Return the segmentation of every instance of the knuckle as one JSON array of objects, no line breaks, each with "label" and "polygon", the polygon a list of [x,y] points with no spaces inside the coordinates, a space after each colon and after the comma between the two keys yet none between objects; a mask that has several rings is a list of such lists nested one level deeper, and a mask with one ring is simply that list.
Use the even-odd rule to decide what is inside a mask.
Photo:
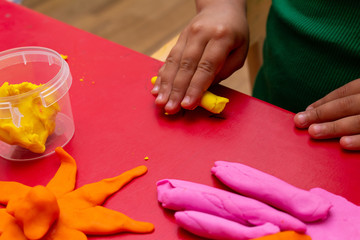
[{"label": "knuckle", "polygon": [[327,128],[328,134],[335,135],[336,135],[337,132],[339,132],[341,126],[339,125],[337,121],[330,123]]},{"label": "knuckle", "polygon": [[176,59],[173,54],[170,54],[166,59],[165,64],[169,65],[173,64],[177,65],[178,64]]},{"label": "knuckle", "polygon": [[225,25],[218,25],[214,27],[214,36],[217,40],[218,39],[222,38],[228,35],[230,31],[229,30]]},{"label": "knuckle", "polygon": [[346,97],[340,98],[338,103],[339,105],[339,109],[342,109],[343,112],[347,112],[350,108],[351,109],[354,104],[354,98],[350,96]]},{"label": "knuckle", "polygon": [[207,60],[204,60],[200,61],[197,68],[198,70],[203,72],[211,76],[215,75],[215,68],[213,63]]},{"label": "knuckle", "polygon": [[179,69],[185,71],[189,71],[194,69],[194,65],[195,65],[191,59],[182,59],[179,66]]},{"label": "knuckle", "polygon": [[195,35],[202,31],[202,29],[203,31],[205,27],[204,24],[203,24],[199,22],[197,22],[193,23],[189,28],[189,32],[192,34],[196,34]]},{"label": "knuckle", "polygon": [[349,86],[347,85],[345,85],[341,87],[337,90],[339,91],[336,91],[337,95],[338,98],[342,98],[348,95],[349,90]]},{"label": "knuckle", "polygon": [[197,35],[201,33],[206,33],[204,34],[210,35],[215,39],[219,39],[224,37],[230,34],[231,32],[230,28],[227,25],[219,23],[220,24],[212,25],[210,26],[201,22],[196,22],[189,26],[189,27],[188,31],[193,35]]},{"label": "knuckle", "polygon": [[321,109],[320,108],[316,108],[311,112],[313,112],[313,116],[315,121],[317,122],[321,121],[322,117],[323,114]]},{"label": "knuckle", "polygon": [[357,128],[358,129],[360,130],[360,115],[356,115],[355,117],[354,115],[354,121]]}]

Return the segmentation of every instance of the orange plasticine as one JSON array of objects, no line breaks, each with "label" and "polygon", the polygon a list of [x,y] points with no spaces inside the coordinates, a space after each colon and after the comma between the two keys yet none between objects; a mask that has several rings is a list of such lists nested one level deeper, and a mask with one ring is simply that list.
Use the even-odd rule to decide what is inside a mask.
[{"label": "orange plasticine", "polygon": [[123,186],[129,182],[133,179],[146,173],[148,169],[144,166],[139,166],[125,172],[118,176],[113,178],[104,179],[98,182],[93,183],[85,185],[73,191],[66,194],[61,198],[59,200],[59,204],[64,204],[64,200],[67,204],[71,204],[72,208],[83,208],[92,207],[97,205],[101,205],[106,199],[108,197],[119,190]]},{"label": "orange plasticine", "polygon": [[0,204],[6,205],[10,199],[14,197],[18,197],[20,195],[24,195],[32,188],[17,182],[12,182],[0,181]]},{"label": "orange plasticine", "polygon": [[61,161],[61,164],[56,174],[55,175],[46,186],[46,187],[54,193],[56,197],[59,197],[73,190],[74,190],[76,181],[77,166],[75,160],[62,148],[56,148],[55,151],[60,157]]},{"label": "orange plasticine", "polygon": [[270,235],[254,239],[255,240],[311,240],[311,237],[307,235],[298,233],[294,231],[283,231],[285,232],[281,232],[274,234]]},{"label": "orange plasticine", "polygon": [[[57,172],[47,185],[46,187],[38,186],[32,188],[15,182],[0,182],[0,203],[7,205],[6,210],[0,209],[0,240],[18,240],[31,239],[54,240],[87,240],[86,234],[106,235],[124,232],[148,233],[154,231],[154,225],[147,222],[136,221],[119,212],[100,206],[108,197],[121,189],[122,187],[133,179],[146,173],[148,169],[144,166],[140,166],[125,172],[119,176],[102,180],[98,182],[85,185],[75,190],[74,189],[75,185],[77,168],[75,160],[61,148],[57,148],[56,153],[60,156],[61,164]],[[20,238],[16,236],[20,232]]]},{"label": "orange plasticine", "polygon": [[0,209],[0,240],[27,240],[20,226],[16,224],[16,219],[12,216],[6,212],[6,209]]},{"label": "orange plasticine", "polygon": [[39,239],[43,237],[47,232],[56,219],[57,220],[59,216],[59,207],[57,203],[57,200],[54,194],[43,186],[38,185],[32,188],[24,197],[14,198],[10,200],[6,208],[8,213],[15,217],[18,223],[19,222],[23,229],[25,236],[29,239]]},{"label": "orange plasticine", "polygon": [[59,240],[63,239],[64,240],[87,240],[87,236],[82,232],[78,230],[70,228],[61,223],[57,222],[53,227],[43,239],[46,240]]}]

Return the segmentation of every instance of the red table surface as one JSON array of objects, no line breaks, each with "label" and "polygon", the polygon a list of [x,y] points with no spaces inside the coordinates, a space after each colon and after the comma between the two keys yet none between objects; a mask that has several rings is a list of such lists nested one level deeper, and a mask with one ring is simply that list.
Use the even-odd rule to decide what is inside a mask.
[{"label": "red table surface", "polygon": [[[221,116],[215,116],[204,110],[185,111],[175,116],[167,116],[154,105],[154,98],[150,93],[151,87],[150,78],[155,75],[162,63],[151,58],[109,41],[70,26],[20,6],[0,0],[0,51],[21,46],[44,46],[69,56],[68,61],[73,78],[73,83],[70,92],[76,130],[73,138],[65,148],[76,160],[78,165],[77,186],[115,176],[138,165],[146,165],[149,169],[147,174],[133,181],[107,200],[105,207],[122,212],[135,219],[152,222],[155,226],[154,233],[143,235],[126,233],[113,236],[91,237],[89,239],[199,239],[179,228],[175,223],[172,211],[164,210],[157,201],[156,182],[161,179],[168,178],[182,179],[218,187],[225,188],[210,172],[214,162],[220,160],[240,162],[269,173],[301,188],[321,187],[346,198],[356,204],[360,204],[359,178],[360,174],[360,153],[341,150],[336,140],[324,141],[315,141],[310,139],[306,130],[299,130],[294,127],[292,113],[226,88],[218,86],[213,91],[229,98],[230,102]],[[56,154],[41,160],[28,162],[12,162],[0,159],[0,180],[17,181],[32,186],[40,184],[45,185],[52,177],[59,167],[59,160]],[[148,155],[149,160],[143,160]]]}]

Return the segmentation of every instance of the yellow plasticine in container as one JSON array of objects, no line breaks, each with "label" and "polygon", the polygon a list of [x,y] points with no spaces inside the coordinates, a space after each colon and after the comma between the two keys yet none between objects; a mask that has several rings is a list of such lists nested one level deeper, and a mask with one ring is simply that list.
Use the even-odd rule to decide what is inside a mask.
[{"label": "yellow plasticine in container", "polygon": [[[49,107],[45,108],[42,104],[39,98],[29,95],[29,96],[19,99],[17,104],[18,114],[17,121],[13,121],[12,119],[0,119],[0,140],[11,145],[18,145],[35,153],[43,153],[45,150],[45,144],[48,137],[50,135],[54,132],[55,126],[56,114],[60,109],[58,104],[56,103]],[[10,84],[6,81],[0,88],[0,98],[19,95],[25,93],[26,93],[39,87],[38,85],[26,82],[19,84]]]},{"label": "yellow plasticine in container", "polygon": [[[224,109],[226,105],[229,101],[229,99],[224,97],[218,96],[206,90],[201,99],[200,106],[209,111],[213,113],[217,114],[221,113]],[[154,85],[157,79],[157,76],[155,76],[151,78],[152,85],[153,83]]]},{"label": "yellow plasticine in container", "polygon": [[56,147],[66,145],[73,135],[74,131],[74,125],[69,95],[68,91],[71,85],[72,79],[68,65],[58,53],[50,49],[38,47],[23,47],[0,52],[0,157],[10,160],[23,161],[37,159],[48,155],[54,153]]}]

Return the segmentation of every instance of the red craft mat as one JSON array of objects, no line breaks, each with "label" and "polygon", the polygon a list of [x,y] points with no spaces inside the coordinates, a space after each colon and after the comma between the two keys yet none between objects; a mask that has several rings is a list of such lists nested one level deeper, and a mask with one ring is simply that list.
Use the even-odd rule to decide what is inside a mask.
[{"label": "red craft mat", "polygon": [[[223,87],[216,87],[213,91],[229,98],[230,102],[221,116],[216,117],[202,109],[183,112],[175,116],[165,116],[154,104],[154,98],[150,93],[151,87],[150,78],[156,74],[162,63],[126,48],[17,5],[0,0],[0,51],[20,46],[44,46],[69,56],[68,61],[73,78],[70,94],[76,129],[74,137],[65,148],[76,160],[78,165],[77,186],[115,176],[138,165],[146,165],[149,169],[147,174],[133,181],[105,202],[106,207],[122,212],[137,220],[149,221],[155,224],[155,232],[146,235],[130,234],[120,234],[115,236],[93,237],[89,239],[200,239],[178,228],[174,221],[173,212],[162,209],[157,200],[155,182],[164,178],[182,179],[223,188],[220,182],[211,176],[210,170],[216,160],[237,161],[267,172],[301,188],[321,187],[345,197],[356,204],[360,204],[359,178],[360,174],[360,153],[341,150],[336,140],[324,141],[312,141],[306,131],[295,129],[293,122],[293,114],[263,102]],[[31,186],[40,184],[45,185],[53,176],[59,165],[59,159],[54,155],[42,160],[22,163],[12,162],[0,159],[0,180],[18,181]],[[143,160],[147,155],[150,160]]]}]

